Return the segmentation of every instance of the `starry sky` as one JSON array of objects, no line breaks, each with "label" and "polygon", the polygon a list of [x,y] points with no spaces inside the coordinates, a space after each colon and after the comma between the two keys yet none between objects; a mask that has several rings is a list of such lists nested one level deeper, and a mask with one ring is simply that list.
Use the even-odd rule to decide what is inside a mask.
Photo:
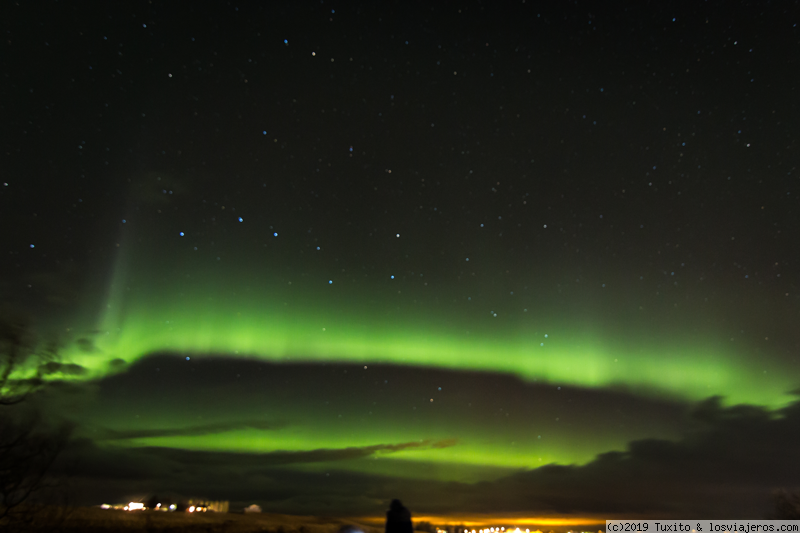
[{"label": "starry sky", "polygon": [[48,385],[28,401],[54,423],[67,421],[76,427],[61,464],[82,504],[113,503],[153,493],[227,500],[283,513],[378,516],[396,496],[417,516],[685,516],[761,518],[771,512],[770,492],[798,484],[800,421],[800,316],[798,144],[798,5],[707,1],[686,7],[659,5],[601,6],[583,2],[322,2],[139,3],[77,6],[55,1],[2,6],[2,138],[0,294],[6,316],[24,317],[37,338],[58,343],[60,360],[46,364]]}]

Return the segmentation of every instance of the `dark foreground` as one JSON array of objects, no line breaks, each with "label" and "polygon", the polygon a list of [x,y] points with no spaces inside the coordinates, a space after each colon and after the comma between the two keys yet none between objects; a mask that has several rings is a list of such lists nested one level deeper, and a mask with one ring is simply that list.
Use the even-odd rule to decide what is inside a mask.
[{"label": "dark foreground", "polygon": [[203,532],[208,533],[242,533],[259,532],[282,533],[336,533],[348,529],[357,529],[365,533],[382,533],[379,529],[339,518],[312,517],[272,514],[198,513],[173,513],[150,511],[131,512],[116,510],[105,510],[97,508],[76,508],[67,510],[55,509],[39,512],[32,516],[23,524],[5,529],[1,527],[4,531],[46,531],[71,533],[142,532],[177,533]]}]

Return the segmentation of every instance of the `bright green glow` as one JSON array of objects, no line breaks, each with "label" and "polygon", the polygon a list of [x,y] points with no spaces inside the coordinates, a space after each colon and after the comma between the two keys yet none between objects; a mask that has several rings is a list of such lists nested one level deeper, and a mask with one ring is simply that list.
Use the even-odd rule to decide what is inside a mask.
[{"label": "bright green glow", "polygon": [[[306,468],[344,468],[367,472],[376,472],[380,470],[373,462],[390,460],[400,472],[407,470],[397,465],[421,462],[439,466],[428,474],[431,479],[458,479],[481,472],[484,477],[491,470],[525,469],[555,462],[581,464],[591,461],[599,450],[623,449],[629,435],[600,435],[587,439],[570,440],[569,436],[558,437],[558,432],[545,429],[542,424],[534,424],[547,438],[543,442],[530,429],[520,430],[507,427],[490,429],[477,427],[466,417],[439,416],[436,428],[421,427],[393,418],[365,423],[350,415],[346,421],[329,423],[316,417],[300,420],[302,413],[292,413],[294,424],[276,431],[263,431],[252,429],[234,430],[200,436],[180,436],[130,439],[120,444],[127,446],[152,446],[191,450],[257,453],[286,452],[303,452],[320,449],[335,450],[380,446],[388,444],[420,443],[419,447],[411,447],[400,450],[379,450],[368,456],[352,460],[308,463]],[[468,472],[460,472],[456,465],[469,466]],[[413,469],[406,472],[410,477],[412,470],[417,477],[420,473]],[[440,447],[432,443],[446,443]]]},{"label": "bright green glow", "polygon": [[92,370],[97,375],[106,373],[108,361],[116,357],[131,362],[151,353],[171,351],[193,355],[209,354],[259,358],[270,361],[329,361],[366,363],[375,362],[509,373],[531,380],[593,388],[621,385],[642,394],[667,395],[686,400],[698,400],[713,395],[723,395],[729,403],[751,403],[778,407],[791,400],[785,393],[795,386],[790,373],[763,362],[749,360],[732,351],[724,352],[715,347],[649,346],[650,353],[642,356],[641,349],[621,344],[616,348],[601,340],[578,334],[561,333],[544,336],[511,330],[467,332],[404,320],[397,324],[367,316],[352,316],[308,310],[280,311],[262,300],[233,304],[197,297],[183,296],[170,303],[154,298],[126,303],[123,314],[112,297],[97,344],[101,354],[86,354],[73,350],[67,358]]},{"label": "bright green glow", "polygon": [[101,377],[111,371],[107,363],[118,358],[130,363],[155,352],[256,358],[271,361],[385,363],[513,374],[529,381],[593,388],[620,386],[639,394],[694,401],[713,395],[724,395],[726,403],[748,403],[780,408],[793,399],[787,392],[797,388],[792,372],[775,361],[735,351],[734,344],[689,340],[678,331],[670,339],[655,339],[622,326],[613,331],[593,331],[572,317],[548,317],[546,306],[515,320],[479,317],[466,306],[444,313],[434,302],[448,292],[443,288],[399,300],[400,282],[388,288],[380,283],[349,285],[347,279],[329,286],[324,278],[288,280],[256,270],[257,260],[214,264],[215,270],[198,271],[193,260],[179,255],[157,257],[136,245],[120,248],[101,316],[94,322],[96,351],[86,353],[75,346],[65,351],[65,359],[89,369],[88,377]]},{"label": "bright green glow", "polygon": [[[130,260],[119,259],[93,336],[94,350],[81,351],[76,344],[64,353],[65,360],[86,367],[89,373],[71,379],[102,378],[125,366],[108,365],[115,358],[131,363],[155,353],[171,352],[193,357],[239,357],[269,361],[379,363],[482,372],[517,376],[525,381],[597,389],[621,387],[640,395],[694,402],[717,394],[725,397],[727,404],[748,403],[780,408],[794,398],[786,393],[797,388],[792,372],[775,361],[734,350],[734,344],[699,341],[677,333],[669,339],[655,338],[626,325],[607,330],[585,327],[592,320],[547,315],[546,304],[530,313],[494,318],[468,307],[452,306],[446,313],[437,302],[448,290],[421,292],[418,287],[367,285],[340,287],[321,280],[288,282],[226,266],[214,275],[190,270],[176,275],[165,274],[142,254],[143,267],[134,269]],[[533,468],[554,462],[580,464],[593,460],[600,451],[623,450],[631,439],[679,437],[668,427],[594,428],[588,432],[578,420],[562,418],[557,409],[533,415],[504,402],[503,424],[483,416],[480,423],[466,405],[444,396],[432,403],[423,398],[393,404],[401,395],[388,398],[371,413],[365,395],[357,401],[339,397],[335,411],[322,408],[322,398],[229,398],[220,391],[201,391],[219,405],[166,394],[159,400],[127,395],[116,405],[93,404],[83,413],[87,437],[95,438],[92,427],[119,430],[186,427],[229,420],[231,413],[260,420],[285,420],[288,424],[271,430],[235,429],[196,436],[168,436],[100,441],[105,446],[152,446],[196,450],[259,453],[354,449],[424,441],[453,441],[454,445],[413,447],[397,451],[379,451],[365,457],[293,464],[286,467],[312,471],[345,470],[439,480],[472,481],[495,478],[511,470]]]},{"label": "bright green glow", "polygon": [[[357,448],[382,445],[386,443],[425,442],[421,447],[395,451],[377,451],[373,457],[387,457],[419,461],[446,461],[454,463],[512,468],[527,468],[533,465],[546,464],[556,458],[582,464],[594,458],[598,442],[591,443],[591,447],[572,446],[568,453],[564,450],[563,442],[552,441],[545,445],[514,445],[506,431],[491,435],[472,431],[468,438],[454,441],[447,447],[434,447],[426,443],[446,440],[452,433],[418,429],[409,431],[371,425],[366,429],[359,430],[358,425],[339,426],[337,430],[318,421],[314,424],[310,423],[277,431],[262,431],[250,429],[228,431],[199,437],[191,436],[144,438],[127,441],[128,445],[166,447],[205,451],[224,450],[232,452],[264,453],[281,451],[290,452],[313,450],[323,447],[329,449]],[[624,446],[626,439],[618,439],[617,446]]]},{"label": "bright green glow", "polygon": [[[280,451],[296,452],[317,449],[321,447],[329,449],[341,449],[373,446],[383,444],[385,438],[399,443],[402,435],[385,434],[360,437],[349,432],[318,434],[311,432],[300,434],[260,432],[255,430],[241,430],[196,437],[181,437],[137,439],[130,445],[155,446],[206,451],[223,450],[237,452],[266,453]],[[561,460],[567,459],[571,462],[584,463],[594,458],[594,453],[575,454],[556,449],[532,452],[528,449],[511,450],[507,442],[491,443],[471,439],[447,448],[437,448],[425,447],[394,452],[376,452],[373,458],[388,457],[413,461],[445,461],[462,464],[515,468],[528,468],[533,465],[547,464],[557,457]]]}]

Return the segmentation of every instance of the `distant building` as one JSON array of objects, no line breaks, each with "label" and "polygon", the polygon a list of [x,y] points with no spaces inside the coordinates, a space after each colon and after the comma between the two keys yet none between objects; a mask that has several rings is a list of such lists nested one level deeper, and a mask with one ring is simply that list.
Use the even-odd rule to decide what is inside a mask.
[{"label": "distant building", "polygon": [[206,503],[209,511],[221,513],[229,513],[229,501],[210,501]]},{"label": "distant building", "polygon": [[190,499],[188,502],[188,510],[191,509],[191,512],[210,512],[227,513],[229,510],[229,501],[211,501]]},{"label": "distant building", "polygon": [[243,509],[245,514],[246,513],[261,513],[262,511],[261,507],[255,504],[253,504]]}]

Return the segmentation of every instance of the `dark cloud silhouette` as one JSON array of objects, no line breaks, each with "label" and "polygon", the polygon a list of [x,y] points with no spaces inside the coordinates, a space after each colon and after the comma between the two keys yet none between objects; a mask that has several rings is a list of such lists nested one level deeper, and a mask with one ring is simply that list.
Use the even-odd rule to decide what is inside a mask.
[{"label": "dark cloud silhouette", "polygon": [[124,367],[127,363],[126,361],[120,358],[116,358],[108,362],[109,369],[118,370]]},{"label": "dark cloud silhouette", "polygon": [[[266,454],[195,451],[153,447],[129,448],[96,444],[89,440],[76,441],[65,454],[66,463],[83,465],[73,475],[84,499],[107,499],[133,493],[167,489],[179,492],[252,503],[259,502],[265,509],[290,513],[323,512],[336,502],[339,513],[370,513],[387,494],[404,494],[408,505],[418,513],[464,512],[594,514],[635,513],[657,517],[757,518],[768,517],[772,507],[771,495],[776,488],[795,486],[800,478],[800,401],[775,414],[754,406],[723,407],[717,397],[699,403],[691,413],[687,432],[680,440],[646,439],[631,441],[626,450],[603,453],[585,465],[553,465],[517,472],[493,482],[467,483],[424,481],[335,469],[336,462],[365,460],[404,450],[440,448],[455,445],[453,440],[413,442],[338,449],[271,452]],[[320,471],[297,470],[296,464],[329,464]]]},{"label": "dark cloud silhouette", "polygon": [[244,454],[229,452],[190,451],[171,448],[145,448],[146,452],[163,458],[168,458],[177,462],[196,464],[227,464],[241,462],[251,465],[266,466],[285,465],[303,463],[317,463],[360,459],[382,454],[388,454],[406,450],[450,447],[456,444],[456,439],[447,439],[438,441],[428,440],[420,442],[411,442],[396,444],[385,444],[361,447],[350,447],[339,449],[320,449],[304,451],[280,451],[258,454]]},{"label": "dark cloud silhouette", "polygon": [[98,352],[98,348],[97,348],[93,339],[85,337],[81,337],[75,341],[76,345],[85,353],[94,353]]},{"label": "dark cloud silhouette", "polygon": [[84,375],[87,371],[83,366],[72,363],[60,363],[51,361],[39,366],[39,371],[44,375],[59,373],[70,375]]},{"label": "dark cloud silhouette", "polygon": [[544,508],[559,512],[613,513],[618,512],[717,517],[765,517],[770,507],[770,494],[774,488],[796,485],[800,476],[800,449],[796,444],[800,438],[800,402],[794,403],[776,415],[759,407],[744,405],[723,408],[718,397],[700,403],[692,412],[692,418],[700,424],[680,440],[644,439],[631,442],[625,451],[604,453],[584,466],[548,465],[538,469],[522,472],[485,486],[487,496],[470,503],[486,510],[529,511]]},{"label": "dark cloud silhouette", "polygon": [[69,475],[79,502],[92,505],[98,501],[122,501],[134,495],[168,490],[186,496],[199,496],[253,503],[254,499],[271,503],[298,501],[281,512],[296,512],[312,509],[316,512],[324,511],[334,499],[342,504],[336,512],[364,512],[383,498],[377,495],[372,499],[359,493],[381,484],[389,486],[398,482],[394,478],[338,471],[333,467],[325,473],[294,470],[290,467],[303,463],[325,463],[364,459],[405,450],[437,448],[455,444],[454,440],[413,442],[338,449],[324,449],[295,452],[245,453],[197,451],[155,447],[127,447],[100,445],[90,439],[74,440],[62,456],[56,470]]},{"label": "dark cloud silhouette", "polygon": [[[94,418],[83,415],[84,426],[75,432],[86,439],[75,441],[65,453],[60,468],[69,469],[79,501],[88,504],[122,501],[137,494],[170,491],[188,496],[257,503],[267,510],[290,513],[373,513],[389,495],[401,495],[415,514],[462,512],[484,513],[641,514],[656,517],[761,518],[771,512],[774,489],[796,487],[800,478],[800,401],[776,413],[753,405],[724,406],[716,396],[693,405],[638,397],[618,391],[569,389],[527,384],[497,375],[489,385],[482,375],[372,366],[369,373],[346,373],[335,365],[274,365],[251,361],[206,360],[190,363],[183,358],[162,355],[126,366],[125,371],[40,398],[44,411],[69,417],[74,402],[98,411]],[[376,397],[375,384],[396,383],[450,391],[452,398],[444,396],[433,405],[447,416],[456,416],[467,402],[482,399],[471,407],[469,423],[493,424],[500,429],[512,404],[512,416],[530,416],[546,440],[568,435],[570,442],[603,438],[609,428],[654,421],[654,433],[670,437],[643,438],[648,432],[635,432],[626,445],[598,455],[585,464],[553,464],[531,469],[501,469],[476,476],[451,476],[430,455],[468,442],[475,435],[451,433],[459,439],[400,440],[368,446],[275,451],[260,453],[133,446],[135,439],[166,437],[196,437],[248,428],[264,431],[309,427],[306,413],[345,413],[341,425],[364,415],[342,403],[333,407],[310,400],[309,389],[324,398],[335,393],[329,374],[348,376],[349,404],[371,406]],[[187,416],[164,418],[161,427],[127,429],[123,419],[119,429],[104,429],[122,408],[145,417],[176,400]],[[403,427],[414,422],[413,398],[404,405],[390,404],[382,419]],[[558,422],[540,420],[530,403],[561,418]],[[170,421],[190,422],[199,413],[209,422],[169,428]],[[258,413],[280,413],[290,422],[260,420]],[[424,461],[414,461],[413,450],[428,450]],[[233,383],[219,379],[226,374],[235,376]],[[233,398],[250,398],[245,410],[240,399]],[[466,386],[471,396],[459,395]],[[467,479],[495,480],[469,483]]]},{"label": "dark cloud silhouette", "polygon": [[173,428],[158,428],[146,429],[120,430],[104,429],[100,430],[101,436],[94,439],[98,441],[109,440],[126,440],[144,438],[171,437],[180,436],[199,436],[240,429],[277,430],[287,427],[288,423],[280,421],[269,422],[265,421],[244,421],[246,422],[215,423]]}]

